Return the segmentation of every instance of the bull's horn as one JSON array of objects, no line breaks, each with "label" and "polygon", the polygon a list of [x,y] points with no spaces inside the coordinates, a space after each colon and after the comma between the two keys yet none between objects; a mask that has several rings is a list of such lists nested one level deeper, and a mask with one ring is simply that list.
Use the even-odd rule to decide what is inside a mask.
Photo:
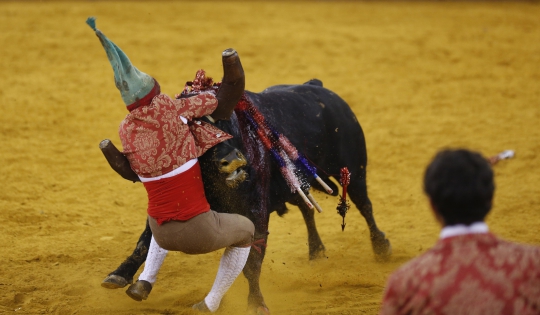
[{"label": "bull's horn", "polygon": [[126,156],[119,151],[109,139],[104,139],[106,140],[101,141],[99,145],[100,148],[112,169],[118,173],[122,177],[133,182],[141,181],[137,175],[131,168],[128,160]]},{"label": "bull's horn", "polygon": [[222,60],[224,75],[220,86],[216,96],[218,100],[218,105],[214,112],[210,116],[215,120],[228,120],[241,97],[245,88],[245,74],[237,52],[234,49],[230,48],[222,52]]}]

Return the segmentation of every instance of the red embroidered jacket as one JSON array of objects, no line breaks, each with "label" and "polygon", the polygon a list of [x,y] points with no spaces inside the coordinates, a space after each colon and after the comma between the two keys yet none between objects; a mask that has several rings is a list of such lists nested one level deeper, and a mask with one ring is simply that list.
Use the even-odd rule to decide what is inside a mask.
[{"label": "red embroidered jacket", "polygon": [[[136,108],[127,115],[120,125],[119,133],[123,148],[123,152],[127,157],[133,170],[141,177],[154,177],[165,174],[177,168],[192,159],[200,156],[213,146],[232,137],[232,136],[213,126],[202,121],[191,121],[195,118],[199,118],[212,113],[217,106],[218,100],[211,94],[202,94],[182,99],[171,99],[168,95],[161,94],[154,97],[150,105]],[[186,117],[188,124],[183,123],[179,116]]]},{"label": "red embroidered jacket", "polygon": [[407,314],[439,314],[466,315],[487,314],[491,315],[508,314],[540,314],[540,247],[536,247],[512,243],[500,239],[489,233],[456,236],[442,239],[430,250],[407,263],[392,274],[388,281],[380,315]]}]

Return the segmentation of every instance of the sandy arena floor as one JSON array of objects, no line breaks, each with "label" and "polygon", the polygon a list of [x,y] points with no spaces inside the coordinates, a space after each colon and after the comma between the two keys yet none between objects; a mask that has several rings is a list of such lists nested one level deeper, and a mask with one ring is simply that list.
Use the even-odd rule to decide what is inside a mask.
[{"label": "sandy arena floor", "polygon": [[[424,168],[438,148],[462,146],[491,155],[506,149],[515,149],[516,157],[495,165],[497,188],[494,208],[487,221],[494,232],[509,240],[540,245],[540,18],[539,3],[323,2],[217,2],[79,2],[17,1],[0,3],[0,104],[0,172],[3,178],[0,191],[0,235],[6,244],[0,247],[0,314],[195,314],[189,307],[202,298],[212,285],[221,252],[196,257],[172,252],[165,262],[156,285],[147,302],[134,302],[121,290],[106,290],[99,283],[131,252],[144,226],[146,196],[143,186],[124,181],[110,169],[97,146],[102,139],[109,138],[119,145],[118,124],[127,113],[112,80],[113,74],[100,43],[85,21],[88,16],[97,16],[97,27],[121,47],[139,69],[158,78],[164,92],[174,96],[200,67],[216,79],[221,78],[220,52],[228,46],[238,49],[247,75],[247,89],[258,92],[273,84],[302,83],[314,77],[348,101],[365,130],[369,155],[368,184],[378,224],[392,242],[394,254],[388,263],[375,262],[365,221],[355,209],[349,210],[345,232],[340,231],[341,218],[336,212],[337,198],[315,194],[325,212],[315,215],[327,252],[327,259],[308,261],[307,235],[299,210],[293,207],[285,217],[271,217],[269,245],[261,279],[263,293],[272,314],[377,314],[386,279],[392,271],[434,244],[439,230],[428,209],[420,184]],[[247,306],[247,281],[241,275],[226,296],[217,314],[242,314]]]}]

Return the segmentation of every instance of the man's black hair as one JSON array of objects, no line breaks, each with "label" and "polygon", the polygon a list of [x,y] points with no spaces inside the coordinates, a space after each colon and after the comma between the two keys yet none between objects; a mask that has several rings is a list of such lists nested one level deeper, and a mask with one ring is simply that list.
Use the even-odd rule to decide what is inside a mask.
[{"label": "man's black hair", "polygon": [[495,188],[493,172],[487,160],[479,153],[463,149],[446,149],[438,153],[427,167],[424,178],[424,190],[431,200],[436,210],[442,217],[447,225],[463,224],[467,225],[484,220],[491,208]]}]

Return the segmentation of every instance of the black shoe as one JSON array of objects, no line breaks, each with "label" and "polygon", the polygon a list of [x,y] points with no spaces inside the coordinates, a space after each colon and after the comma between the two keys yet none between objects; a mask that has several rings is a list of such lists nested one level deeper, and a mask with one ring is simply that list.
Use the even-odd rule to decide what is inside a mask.
[{"label": "black shoe", "polygon": [[126,291],[126,294],[133,299],[137,301],[139,301],[146,300],[152,289],[152,283],[151,285],[148,281],[142,280],[138,280],[130,286]]},{"label": "black shoe", "polygon": [[122,288],[132,283],[132,279],[127,279],[123,277],[116,275],[110,274],[112,275],[109,275],[102,281],[101,286],[110,289],[115,289]]}]

